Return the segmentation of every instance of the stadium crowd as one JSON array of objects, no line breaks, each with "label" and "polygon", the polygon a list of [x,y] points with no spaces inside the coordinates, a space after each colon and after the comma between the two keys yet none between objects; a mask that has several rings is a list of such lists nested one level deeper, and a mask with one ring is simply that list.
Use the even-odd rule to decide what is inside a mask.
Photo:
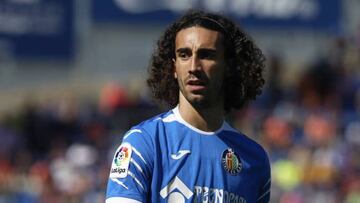
[{"label": "stadium crowd", "polygon": [[[264,145],[269,155],[272,168],[272,193],[271,202],[290,203],[360,203],[360,42],[360,36],[352,38],[341,38],[334,40],[334,44],[328,52],[327,56],[302,69],[301,74],[293,75],[292,86],[282,79],[285,69],[282,58],[277,56],[268,57],[266,86],[261,97],[242,110],[229,116],[229,121],[237,128]],[[121,141],[122,137],[129,127],[162,111],[151,102],[149,96],[130,97],[126,88],[112,84],[106,86],[100,94],[98,101],[83,101],[75,97],[65,97],[45,102],[34,102],[28,101],[15,113],[11,113],[1,117],[0,130],[0,202],[21,203],[103,202],[110,164],[115,149]]]}]

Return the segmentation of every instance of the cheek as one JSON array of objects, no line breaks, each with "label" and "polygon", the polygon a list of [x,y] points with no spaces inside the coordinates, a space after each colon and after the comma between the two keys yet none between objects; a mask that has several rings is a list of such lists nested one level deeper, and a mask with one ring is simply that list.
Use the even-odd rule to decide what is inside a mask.
[{"label": "cheek", "polygon": [[175,79],[181,78],[179,79],[181,79],[187,71],[186,72],[186,67],[185,65],[178,62],[175,65],[174,71],[174,75]]},{"label": "cheek", "polygon": [[174,71],[174,75],[175,79],[178,79],[182,77],[182,72],[183,68],[181,64],[177,61],[175,64]]},{"label": "cheek", "polygon": [[209,76],[213,78],[223,78],[225,74],[225,67],[222,65],[216,64],[212,64],[207,67],[209,67],[207,73],[208,71]]}]

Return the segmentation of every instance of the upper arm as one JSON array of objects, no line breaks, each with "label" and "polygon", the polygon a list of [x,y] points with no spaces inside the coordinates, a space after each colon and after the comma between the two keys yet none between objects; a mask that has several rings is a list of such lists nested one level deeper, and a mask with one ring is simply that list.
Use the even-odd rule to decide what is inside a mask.
[{"label": "upper arm", "polygon": [[264,165],[263,177],[264,177],[261,185],[260,188],[259,194],[256,202],[259,203],[266,203],[270,202],[271,181],[271,172],[270,163],[267,155],[265,151],[264,153],[265,153]]},{"label": "upper arm", "polygon": [[118,198],[129,198],[141,202],[145,202],[150,190],[152,172],[153,162],[153,148],[150,137],[148,134],[141,129],[132,129],[125,135],[121,145],[117,149],[112,160],[110,173],[108,181],[106,195],[107,201],[113,202],[119,200]]}]

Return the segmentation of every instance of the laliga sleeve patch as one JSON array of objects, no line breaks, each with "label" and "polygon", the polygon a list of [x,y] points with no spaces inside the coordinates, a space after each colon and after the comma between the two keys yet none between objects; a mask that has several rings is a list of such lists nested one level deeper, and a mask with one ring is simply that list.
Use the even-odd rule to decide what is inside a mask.
[{"label": "laliga sleeve patch", "polygon": [[125,178],[127,175],[132,152],[132,148],[130,144],[128,143],[124,143],[120,145],[120,146],[116,151],[112,164],[111,170],[110,173],[110,178]]}]

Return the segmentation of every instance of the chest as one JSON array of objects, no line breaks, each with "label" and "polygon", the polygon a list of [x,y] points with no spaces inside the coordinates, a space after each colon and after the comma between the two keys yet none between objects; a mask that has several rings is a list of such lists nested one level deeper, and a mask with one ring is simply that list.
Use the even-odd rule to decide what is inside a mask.
[{"label": "chest", "polygon": [[258,189],[258,184],[255,176],[257,168],[256,164],[252,163],[247,154],[237,145],[228,141],[224,140],[219,136],[207,136],[192,134],[179,134],[173,133],[173,136],[168,137],[159,148],[161,151],[161,157],[158,161],[159,168],[157,172],[163,175],[160,181],[161,188],[157,189],[164,191],[163,188],[175,188],[175,191],[179,191],[183,196],[188,190],[189,197],[197,199],[212,198],[215,203],[217,199],[221,200],[225,198],[229,198],[238,199],[240,203],[242,199],[249,199],[248,194],[255,194]]}]

